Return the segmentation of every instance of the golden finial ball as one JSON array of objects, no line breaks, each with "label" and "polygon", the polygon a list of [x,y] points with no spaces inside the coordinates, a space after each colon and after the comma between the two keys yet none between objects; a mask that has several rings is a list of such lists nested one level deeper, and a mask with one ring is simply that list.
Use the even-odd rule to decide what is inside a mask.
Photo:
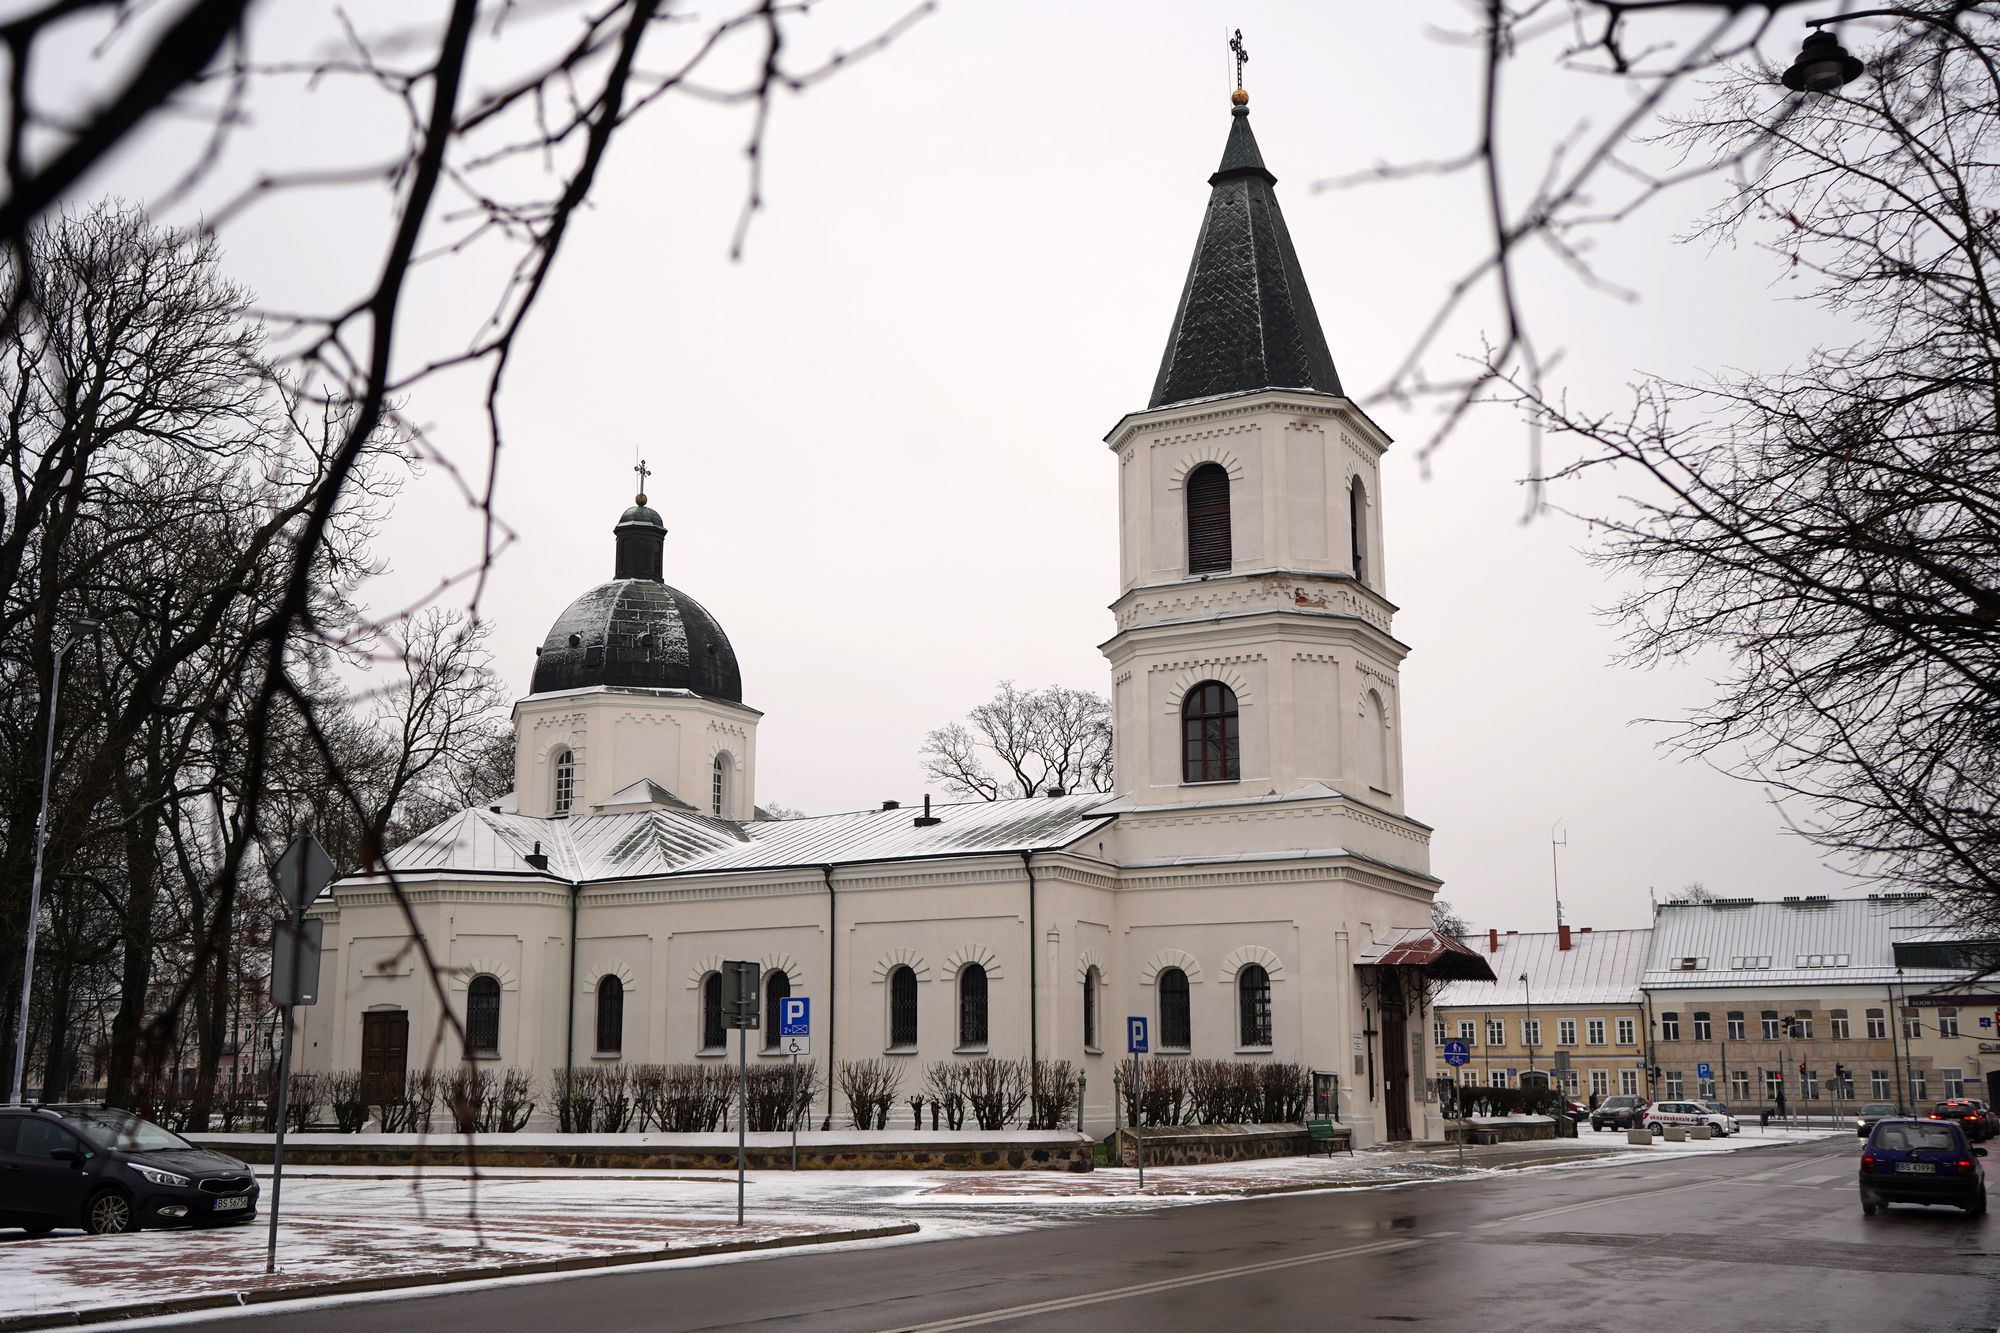
[{"label": "golden finial ball", "polygon": [[635,496],[636,504],[643,506],[647,504],[647,497],[644,493],[640,493]]},{"label": "golden finial ball", "polygon": [[1247,92],[1243,88],[1238,88],[1232,93],[1231,98],[1232,103],[1238,106],[1242,106],[1247,105],[1249,98]]}]

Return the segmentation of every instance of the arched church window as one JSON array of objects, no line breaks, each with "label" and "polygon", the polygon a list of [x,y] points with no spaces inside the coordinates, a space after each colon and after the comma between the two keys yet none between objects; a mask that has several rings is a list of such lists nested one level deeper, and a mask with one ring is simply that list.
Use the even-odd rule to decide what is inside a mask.
[{"label": "arched church window", "polygon": [[892,1049],[915,1049],[918,1039],[917,1016],[917,979],[913,969],[907,966],[895,968],[890,977],[890,1045]]},{"label": "arched church window", "polygon": [[552,810],[554,817],[566,817],[571,811],[575,793],[575,768],[572,750],[565,748],[558,751],[554,757],[554,770]]},{"label": "arched church window", "polygon": [[712,812],[717,818],[725,817],[727,807],[730,765],[729,755],[722,751],[715,756],[712,774]]},{"label": "arched church window", "polygon": [[497,1056],[499,1045],[501,986],[498,979],[490,975],[480,975],[469,982],[466,1015],[466,1044],[473,1055]]},{"label": "arched church window", "polygon": [[1082,1009],[1085,1048],[1098,1049],[1098,1032],[1097,995],[1100,979],[1099,969],[1093,965],[1087,969],[1084,981],[1084,989]]},{"label": "arched church window", "polygon": [[969,962],[960,969],[958,975],[959,997],[959,1047],[985,1047],[988,1042],[988,975],[983,966]]},{"label": "arched church window", "polygon": [[1270,980],[1267,970],[1260,965],[1250,964],[1241,968],[1237,975],[1239,1005],[1240,1045],[1269,1047],[1272,1043],[1271,997]]},{"label": "arched church window", "polygon": [[1390,749],[1388,741],[1386,708],[1378,691],[1368,690],[1363,699],[1361,726],[1361,747],[1364,781],[1369,787],[1384,793],[1390,792],[1389,757]]},{"label": "arched church window", "polygon": [[1232,561],[1230,514],[1230,479],[1227,471],[1216,463],[1207,463],[1193,470],[1188,476],[1185,487],[1188,561],[1189,573],[1229,571]]},{"label": "arched church window", "polygon": [[781,968],[774,968],[767,974],[765,983],[764,1044],[765,1049],[775,1049],[779,1043],[782,1018],[782,1002],[791,996],[791,983],[788,973]]},{"label": "arched church window", "polygon": [[1367,496],[1363,481],[1358,476],[1353,479],[1350,489],[1350,516],[1351,558],[1354,575],[1357,581],[1367,584],[1370,580],[1366,557],[1367,545],[1366,522]]},{"label": "arched church window", "polygon": [[596,998],[596,1052],[601,1055],[622,1053],[622,1033],[624,989],[622,980],[617,975],[607,974],[599,980]]},{"label": "arched church window", "polygon": [[720,972],[712,972],[705,977],[703,983],[702,1027],[702,1044],[704,1050],[725,1050],[727,1044],[723,1005],[723,982]]},{"label": "arched church window", "polygon": [[1181,968],[1167,968],[1160,971],[1155,979],[1158,993],[1160,1046],[1165,1049],[1186,1050],[1191,1048],[1191,1009],[1188,976]]},{"label": "arched church window", "polygon": [[1184,783],[1240,780],[1238,702],[1232,690],[1219,682],[1209,681],[1197,685],[1185,696],[1182,706],[1184,753]]}]

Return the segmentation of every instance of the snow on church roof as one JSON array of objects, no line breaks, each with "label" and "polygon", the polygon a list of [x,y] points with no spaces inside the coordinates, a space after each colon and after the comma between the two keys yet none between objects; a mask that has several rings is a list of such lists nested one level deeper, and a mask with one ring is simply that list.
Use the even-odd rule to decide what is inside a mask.
[{"label": "snow on church roof", "polygon": [[[914,809],[874,810],[809,818],[739,824],[693,813],[661,809],[555,820],[469,809],[397,848],[387,859],[395,873],[546,874],[569,882],[747,871],[800,866],[1060,849],[1104,828],[1115,816],[1090,813],[1108,800],[1102,792],[1081,795],[935,806],[936,825],[916,828]],[[538,842],[549,863],[545,873],[526,862]]]}]

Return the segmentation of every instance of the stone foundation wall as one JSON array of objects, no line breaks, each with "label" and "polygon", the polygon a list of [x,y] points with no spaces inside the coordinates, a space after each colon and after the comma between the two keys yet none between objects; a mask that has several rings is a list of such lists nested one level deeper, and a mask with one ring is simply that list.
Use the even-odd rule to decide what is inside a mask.
[{"label": "stone foundation wall", "polygon": [[[1273,1125],[1236,1125],[1147,1127],[1142,1135],[1145,1162],[1148,1166],[1189,1165],[1305,1155],[1311,1150],[1309,1132],[1303,1124],[1277,1124]],[[1115,1156],[1126,1166],[1138,1165],[1134,1131],[1128,1127],[1118,1130]]]},{"label": "stone foundation wall", "polygon": [[[661,1135],[644,1144],[592,1142],[590,1136],[533,1136],[534,1142],[508,1143],[505,1136],[489,1136],[469,1146],[464,1138],[374,1135],[346,1136],[312,1134],[286,1138],[285,1160],[288,1166],[460,1166],[640,1170],[734,1170],[737,1160],[735,1143],[677,1141]],[[884,1133],[880,1138],[844,1135],[839,1143],[807,1141],[831,1136],[802,1136],[797,1157],[799,1169],[902,1170],[1041,1170],[1086,1172],[1093,1169],[1094,1144],[1079,1135],[1062,1136],[1068,1141],[1017,1141],[998,1134],[985,1140],[971,1134],[942,1135],[934,1142]],[[189,1138],[251,1164],[270,1165],[273,1153],[271,1136],[193,1135]],[[751,1143],[744,1154],[748,1169],[789,1170],[794,1157],[788,1140],[781,1144]]]}]

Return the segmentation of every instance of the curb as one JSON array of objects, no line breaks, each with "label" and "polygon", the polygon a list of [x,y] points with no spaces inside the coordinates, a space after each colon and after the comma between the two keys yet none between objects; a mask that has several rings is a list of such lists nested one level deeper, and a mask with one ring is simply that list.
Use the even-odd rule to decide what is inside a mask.
[{"label": "curb", "polygon": [[368,1293],[512,1277],[608,1268],[729,1253],[809,1246],[912,1234],[921,1230],[915,1222],[888,1226],[750,1241],[722,1242],[688,1247],[500,1265],[369,1279],[365,1278],[80,1309],[0,1317],[0,1333],[86,1325],[227,1308],[235,1308],[338,1295]]}]

